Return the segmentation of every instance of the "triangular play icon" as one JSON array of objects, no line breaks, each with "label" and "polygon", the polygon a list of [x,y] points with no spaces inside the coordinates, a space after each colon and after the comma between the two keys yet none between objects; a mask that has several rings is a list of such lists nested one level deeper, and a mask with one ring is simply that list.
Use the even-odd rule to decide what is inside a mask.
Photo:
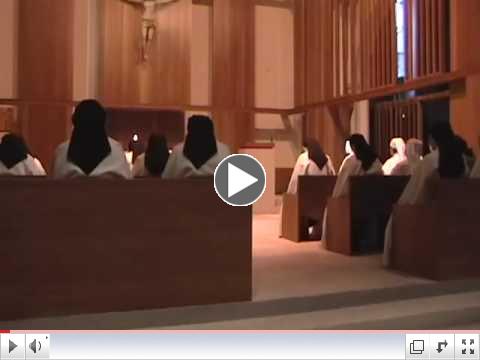
[{"label": "triangular play icon", "polygon": [[9,353],[10,353],[18,347],[18,345],[17,345],[13,342],[10,340],[9,341]]},{"label": "triangular play icon", "polygon": [[228,197],[230,198],[235,195],[246,189],[259,181],[258,179],[243,170],[232,164],[228,162]]}]

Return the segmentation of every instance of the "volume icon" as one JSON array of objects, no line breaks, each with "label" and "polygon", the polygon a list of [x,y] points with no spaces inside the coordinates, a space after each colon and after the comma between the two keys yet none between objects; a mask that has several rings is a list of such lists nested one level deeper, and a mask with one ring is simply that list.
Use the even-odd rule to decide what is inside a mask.
[{"label": "volume icon", "polygon": [[40,341],[37,341],[35,338],[29,345],[29,347],[32,351],[35,354],[40,351],[41,351],[42,346]]}]

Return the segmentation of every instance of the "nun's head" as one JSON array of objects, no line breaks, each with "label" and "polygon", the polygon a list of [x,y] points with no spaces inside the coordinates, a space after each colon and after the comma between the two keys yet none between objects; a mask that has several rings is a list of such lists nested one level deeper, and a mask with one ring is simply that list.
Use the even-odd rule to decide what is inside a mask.
[{"label": "nun's head", "polygon": [[87,129],[94,131],[96,129],[104,129],[106,124],[106,112],[102,105],[98,101],[91,99],[80,102],[76,107],[72,118],[74,127],[77,128],[81,127]]},{"label": "nun's head", "polygon": [[24,140],[21,136],[11,133],[10,133],[3,136],[0,145],[0,161],[9,169],[27,158],[30,152]]},{"label": "nun's head", "polygon": [[353,153],[359,158],[361,153],[365,152],[365,150],[370,148],[370,147],[364,136],[360,134],[353,134],[350,138],[350,145]]},{"label": "nun's head", "polygon": [[390,149],[391,155],[400,154],[398,155],[405,156],[406,145],[404,140],[401,138],[393,138],[390,143]]},{"label": "nun's head", "polygon": [[195,115],[190,117],[188,121],[187,131],[189,135],[198,136],[207,135],[209,136],[214,135],[214,125],[212,119],[207,116],[201,115]]}]

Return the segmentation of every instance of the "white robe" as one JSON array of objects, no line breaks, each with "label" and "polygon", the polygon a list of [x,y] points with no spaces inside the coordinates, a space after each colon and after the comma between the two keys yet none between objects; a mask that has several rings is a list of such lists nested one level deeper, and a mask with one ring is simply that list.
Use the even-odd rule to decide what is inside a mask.
[{"label": "white robe", "polygon": [[223,160],[231,154],[228,146],[217,141],[217,153],[198,169],[193,165],[189,159],[185,157],[183,153],[184,147],[183,143],[178,145],[173,149],[166,166],[163,176],[166,179],[177,179],[195,177],[213,176],[217,167],[220,163]]},{"label": "white robe", "polygon": [[[397,203],[397,205],[414,205],[423,202],[425,191],[425,186],[426,182],[435,172],[438,168],[439,158],[439,154],[438,150],[436,150],[427,155],[423,159],[414,170],[412,175],[409,181]],[[383,259],[384,266],[388,267],[391,263],[391,254],[393,238],[392,237],[392,217],[390,217],[385,232],[384,252]]]},{"label": "white robe", "polygon": [[[110,138],[108,138],[111,149],[111,153],[91,172],[90,177],[115,178],[120,178],[129,179],[133,177],[123,149],[120,143]],[[74,178],[87,176],[78,166],[68,160],[68,152],[70,141],[68,141],[58,146],[56,150],[54,164],[53,177],[58,179],[63,178]]]},{"label": "white robe", "polygon": [[397,164],[393,169],[391,175],[394,176],[411,176],[414,172],[415,169],[423,159],[422,154],[423,143],[420,141],[415,139],[411,139],[407,142],[406,149],[406,158],[402,161]]},{"label": "white robe", "polygon": [[[353,154],[346,157],[344,161],[338,174],[336,183],[332,194],[332,198],[336,198],[348,195],[349,191],[348,181],[351,176],[382,175],[383,174],[382,167],[382,163],[377,159],[372,165],[368,171],[363,170],[361,161],[358,160]],[[324,246],[326,245],[327,221],[328,212],[326,208],[324,213],[323,224],[322,238]]]},{"label": "white robe", "polygon": [[348,180],[351,176],[378,175],[383,175],[382,164],[378,159],[372,164],[369,170],[365,172],[362,167],[362,163],[357,159],[355,155],[349,155],[344,161],[341,166],[333,192],[331,197],[338,197],[342,196],[347,195],[349,191]]},{"label": "white robe", "polygon": [[46,173],[42,165],[39,160],[29,155],[28,155],[26,159],[20,162],[13,167],[9,169],[0,161],[0,176],[45,176]]},{"label": "white robe", "polygon": [[311,161],[309,158],[308,152],[303,152],[298,158],[293,171],[289,184],[287,191],[288,194],[297,194],[298,178],[300,176],[308,175],[313,176],[326,176],[335,175],[335,170],[332,163],[331,159],[327,154],[326,156],[328,160],[327,164],[322,168],[324,169],[319,169],[315,162]]},{"label": "white robe", "polygon": [[[147,177],[151,176],[150,172],[148,170],[145,165],[145,153],[139,155],[135,161],[133,165],[132,171],[133,177]],[[161,177],[158,178],[163,178],[163,172]],[[167,163],[168,165],[168,160]],[[164,171],[165,173],[165,168]]]},{"label": "white robe", "polygon": [[480,178],[480,158],[476,163],[471,173],[471,178]]},{"label": "white robe", "polygon": [[399,138],[395,138],[390,142],[390,147],[397,151],[393,156],[386,161],[382,168],[384,175],[388,176],[392,175],[392,172],[397,165],[406,159],[405,147],[405,143],[403,139]]},{"label": "white robe", "polygon": [[150,176],[149,172],[148,171],[145,166],[145,154],[142,154],[138,156],[133,165],[132,174],[133,172],[133,177],[143,177]]}]

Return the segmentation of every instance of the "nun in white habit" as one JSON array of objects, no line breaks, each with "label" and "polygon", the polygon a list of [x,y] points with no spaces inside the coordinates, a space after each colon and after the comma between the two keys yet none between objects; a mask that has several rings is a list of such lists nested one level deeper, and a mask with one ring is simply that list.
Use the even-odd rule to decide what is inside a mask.
[{"label": "nun in white habit", "polygon": [[70,140],[62,144],[56,149],[55,156],[53,174],[54,178],[66,178],[93,177],[129,179],[132,177],[131,171],[121,144],[108,137],[105,129],[106,121],[106,113],[101,104],[94,100],[85,100],[77,105],[73,115],[73,123],[74,129]]},{"label": "nun in white habit", "polygon": [[348,179],[352,176],[377,175],[383,175],[382,165],[372,147],[367,142],[363,135],[355,134],[350,137],[350,144],[354,155],[349,156],[345,159],[339,172],[336,184],[333,192],[332,197],[340,197],[348,194]]},{"label": "nun in white habit", "polygon": [[401,138],[395,138],[391,140],[390,145],[391,157],[387,160],[383,166],[383,171],[384,175],[388,176],[392,175],[393,170],[398,164],[406,159],[405,146],[405,141]]},{"label": "nun in white habit", "polygon": [[[428,195],[426,187],[427,180],[435,176],[453,179],[466,177],[469,172],[466,160],[465,153],[466,149],[459,143],[459,138],[455,136],[449,123],[445,122],[440,122],[433,127],[431,138],[431,148],[432,152],[425,157],[414,170],[412,175],[407,185],[397,203],[397,205],[414,205],[424,203]],[[389,267],[391,263],[392,235],[392,218],[390,217],[385,233],[385,240],[383,261],[385,266]]]},{"label": "nun in white habit", "polygon": [[411,176],[414,170],[418,165],[423,158],[422,154],[423,152],[423,142],[417,139],[408,139],[406,146],[406,158],[402,161],[397,164],[392,170],[391,175],[394,176]]},{"label": "nun in white habit", "polygon": [[306,151],[301,154],[296,162],[287,191],[288,194],[296,194],[297,192],[298,176],[332,176],[336,174],[330,157],[326,154],[324,152],[322,148],[318,142],[312,139],[307,139],[305,142]]},{"label": "nun in white habit", "polygon": [[12,134],[8,134],[3,136],[0,146],[0,176],[44,176],[47,174],[39,160],[30,155],[30,153],[22,137]]},{"label": "nun in white habit", "polygon": [[[336,183],[332,194],[332,198],[336,198],[348,195],[349,189],[349,183],[348,181],[351,176],[383,175],[382,165],[373,149],[366,140],[362,134],[353,134],[349,140],[353,154],[345,159],[338,174]],[[327,220],[327,211],[325,211],[324,216],[322,240],[326,240]]]},{"label": "nun in white habit", "polygon": [[145,153],[138,156],[133,167],[133,177],[162,177],[168,161],[169,159],[169,151],[165,137],[161,135],[152,134],[149,139],[148,145]]},{"label": "nun in white habit", "polygon": [[171,179],[175,179],[197,177],[213,176],[217,167],[223,159],[231,155],[229,148],[224,144],[216,140],[213,122],[208,116],[196,115],[190,118],[188,122],[187,135],[184,143],[177,145],[173,150],[164,173],[164,178]]}]

